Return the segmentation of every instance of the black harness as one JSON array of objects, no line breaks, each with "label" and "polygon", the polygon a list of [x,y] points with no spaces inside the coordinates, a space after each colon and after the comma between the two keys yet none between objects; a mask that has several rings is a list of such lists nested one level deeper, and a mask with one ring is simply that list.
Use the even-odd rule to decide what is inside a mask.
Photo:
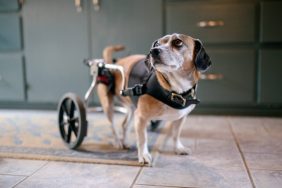
[{"label": "black harness", "polygon": [[140,96],[146,94],[150,95],[160,101],[161,101],[171,107],[177,109],[183,109],[193,104],[199,104],[200,102],[196,97],[196,93],[197,85],[195,85],[189,90],[181,94],[179,94],[173,91],[169,91],[165,89],[159,84],[155,71],[149,71],[146,66],[143,59],[134,66],[129,77],[128,88],[122,91],[122,96],[130,96],[133,100],[136,105],[139,97]]}]

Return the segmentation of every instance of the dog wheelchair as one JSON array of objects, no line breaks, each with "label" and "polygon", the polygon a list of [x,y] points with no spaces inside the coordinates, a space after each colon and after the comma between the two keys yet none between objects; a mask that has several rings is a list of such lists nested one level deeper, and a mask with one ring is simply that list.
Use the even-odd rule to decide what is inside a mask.
[{"label": "dog wheelchair", "polygon": [[[83,100],[78,96],[74,93],[66,93],[61,99],[58,105],[58,120],[60,136],[67,147],[71,149],[75,149],[79,147],[83,141],[84,138],[87,134],[87,129],[88,125],[86,111],[102,111],[102,108],[98,107],[94,107],[90,110],[89,104],[89,100],[94,91],[95,87],[98,83],[101,76],[110,71],[116,71],[120,73],[122,78],[122,89],[119,93],[123,96],[128,96],[130,91],[125,86],[125,77],[123,67],[119,65],[113,64],[106,64],[103,59],[94,59],[90,60],[84,60],[84,64],[90,68],[90,73],[92,77],[92,81],[90,86],[85,95]],[[124,107],[115,106],[115,111],[123,113],[127,113],[127,111]],[[159,123],[160,122],[156,121],[151,123],[151,128],[152,130],[156,129]]]},{"label": "dog wheelchair", "polygon": [[[87,111],[89,100],[98,82],[97,81],[98,76],[104,71],[108,71],[109,70],[113,71],[117,71],[121,74],[122,80],[122,92],[125,88],[124,89],[125,78],[124,74],[123,67],[118,65],[112,64],[106,64],[103,59],[93,59],[91,60],[84,60],[84,64],[90,67],[90,73],[92,77],[92,81],[90,86],[85,95],[83,100],[78,96],[74,93],[66,93],[61,99],[58,105],[58,117],[59,131],[62,139],[67,146],[71,149],[75,149],[80,146],[84,138],[87,134],[87,127],[88,125],[86,113]],[[126,109],[121,107],[115,107],[115,111],[120,111],[118,112],[126,113]],[[97,108],[93,108],[92,112],[93,111],[102,111],[102,109]]]}]

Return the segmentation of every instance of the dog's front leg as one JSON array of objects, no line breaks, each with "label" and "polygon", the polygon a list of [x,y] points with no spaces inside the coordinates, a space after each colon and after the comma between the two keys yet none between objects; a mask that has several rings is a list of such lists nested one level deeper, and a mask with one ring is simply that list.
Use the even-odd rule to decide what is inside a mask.
[{"label": "dog's front leg", "polygon": [[181,141],[180,140],[180,135],[182,128],[183,125],[186,119],[186,116],[182,117],[182,118],[172,122],[171,126],[172,130],[172,136],[174,143],[174,150],[176,154],[181,155],[186,155],[191,154],[191,150],[188,148],[184,147]]},{"label": "dog's front leg", "polygon": [[146,164],[151,165],[152,159],[148,149],[147,137],[147,133],[146,126],[148,122],[148,120],[138,115],[137,110],[135,113],[135,130],[137,138],[138,159],[138,160],[140,164]]}]

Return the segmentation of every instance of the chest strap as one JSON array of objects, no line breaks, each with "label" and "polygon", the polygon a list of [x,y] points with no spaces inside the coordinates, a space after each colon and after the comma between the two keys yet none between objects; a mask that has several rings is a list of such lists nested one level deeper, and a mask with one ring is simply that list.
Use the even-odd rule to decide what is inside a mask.
[{"label": "chest strap", "polygon": [[158,100],[159,100],[171,107],[177,109],[183,109],[193,104],[199,104],[200,102],[196,97],[196,89],[197,85],[195,85],[189,90],[184,93],[180,94],[176,93],[172,91],[165,90],[159,83],[158,81],[155,73],[152,73],[144,84],[136,84],[134,87],[128,88],[122,91],[122,96],[139,96],[145,94],[146,94],[150,95]]}]

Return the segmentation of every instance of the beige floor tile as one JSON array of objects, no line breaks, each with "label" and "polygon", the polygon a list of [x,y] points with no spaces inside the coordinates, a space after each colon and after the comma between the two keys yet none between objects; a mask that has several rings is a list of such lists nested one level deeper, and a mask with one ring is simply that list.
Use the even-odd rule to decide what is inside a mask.
[{"label": "beige floor tile", "polygon": [[282,170],[282,153],[269,154],[253,153],[244,153],[244,155],[246,159],[247,164],[250,169],[257,169],[274,170]]},{"label": "beige floor tile", "polygon": [[226,153],[214,152],[206,152],[208,153],[194,154],[187,156],[180,156],[164,154],[160,155],[158,160],[154,167],[150,168],[144,168],[139,177],[135,185],[146,185],[165,186],[188,187],[251,187],[249,181],[248,176],[245,170],[239,154],[230,152]]},{"label": "beige floor tile", "polygon": [[267,153],[277,153],[282,152],[282,145],[279,143],[282,143],[282,123],[279,128],[277,121],[272,121],[272,119],[266,118],[247,118],[242,117],[240,118],[230,118],[230,123],[241,148],[243,152]]},{"label": "beige floor tile", "polygon": [[160,155],[157,161],[156,165],[174,164],[178,164],[180,163],[184,165],[188,165],[192,162],[196,162],[215,168],[221,168],[240,167],[240,168],[244,167],[243,161],[239,152],[234,142],[234,141],[215,140],[213,139],[209,140],[205,140],[201,139],[199,144],[199,140],[196,140],[196,147],[192,145],[195,145],[195,141],[191,139],[182,138],[183,144],[184,146],[189,147],[192,151],[191,155],[185,156],[177,156],[173,151],[172,141],[166,143],[160,151]]},{"label": "beige floor tile", "polygon": [[196,125],[197,126],[201,124],[204,125],[213,125],[219,127],[225,127],[227,124],[228,126],[227,121],[227,116],[221,116],[207,115],[201,116],[203,115],[191,115],[193,116],[188,116],[187,121],[188,120],[189,120],[188,118],[193,117],[191,118]]},{"label": "beige floor tile", "polygon": [[12,159],[8,159],[0,158],[0,174],[15,175],[19,175],[28,176],[35,172],[35,171],[39,169],[47,163],[47,161],[26,160]]},{"label": "beige floor tile", "polygon": [[138,173],[140,167],[119,166],[111,165],[88,164],[74,163],[50,162],[46,166],[24,181],[16,188],[27,188],[25,187],[33,188],[38,187],[42,188],[57,187],[63,188],[78,187],[125,187],[130,187],[130,186]]},{"label": "beige floor tile", "polygon": [[215,139],[197,139],[196,142],[196,152],[201,152],[218,151],[223,151],[238,152],[238,149],[234,140]]},{"label": "beige floor tile", "polygon": [[191,156],[191,160],[198,163],[206,166],[212,168],[218,169],[235,168],[244,168],[244,164],[240,154],[236,151],[222,151],[218,150],[220,151],[207,151],[197,152],[197,151],[193,154]]},{"label": "beige floor tile", "polygon": [[185,167],[188,169],[179,168],[181,169],[172,168],[174,169],[163,167],[164,168],[158,167],[154,167],[152,168],[148,168],[144,169],[142,173],[140,175],[136,183],[136,185],[151,185],[160,186],[190,187],[199,187],[200,183],[198,178],[194,172],[188,167]]},{"label": "beige floor tile", "polygon": [[247,187],[251,187],[247,174],[244,169],[239,168],[221,169],[216,169],[196,162],[192,162],[188,166],[187,164],[167,165],[158,166],[153,168],[145,168],[140,175],[135,185],[150,185],[161,186],[184,187],[220,187],[224,188],[231,187],[241,187],[239,188]]},{"label": "beige floor tile", "polygon": [[3,188],[11,188],[13,187],[25,178],[25,176],[18,176],[4,175],[0,175],[0,187]]},{"label": "beige floor tile", "polygon": [[278,153],[282,153],[282,140],[277,140],[270,137],[243,137],[245,138],[241,138],[240,137],[239,144],[241,148],[244,153],[249,152],[267,154],[269,154],[274,153],[272,154]]},{"label": "beige floor tile", "polygon": [[253,177],[256,188],[281,188],[282,186],[282,171],[269,171],[257,170],[253,170],[255,171],[251,171],[252,177]]},{"label": "beige floor tile", "polygon": [[266,117],[265,119],[264,117],[264,120],[263,124],[266,125],[271,125],[280,126],[279,130],[282,131],[281,124],[282,126],[282,118],[280,117]]},{"label": "beige floor tile", "polygon": [[232,134],[229,127],[229,123],[226,117],[210,116],[195,116],[197,117],[191,120],[188,116],[185,125],[187,125],[188,126],[183,126],[183,132],[180,134],[185,137],[186,136],[191,138],[208,139],[222,139],[231,140],[233,139]]},{"label": "beige floor tile", "polygon": [[272,138],[279,139],[281,142],[282,140],[282,118],[265,118],[263,124],[263,125],[266,130],[271,136]]},{"label": "beige floor tile", "polygon": [[255,137],[268,136],[268,134],[266,131],[266,130],[263,125],[263,118],[247,117],[229,117],[228,119],[231,126],[235,134],[238,138],[249,137]]}]

